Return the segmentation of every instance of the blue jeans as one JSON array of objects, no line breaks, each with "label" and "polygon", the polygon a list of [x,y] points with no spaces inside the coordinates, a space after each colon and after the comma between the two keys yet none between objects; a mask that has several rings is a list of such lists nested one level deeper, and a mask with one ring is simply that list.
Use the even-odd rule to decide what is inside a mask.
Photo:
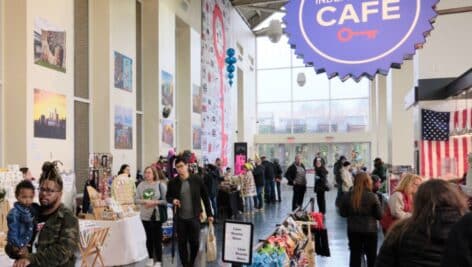
[{"label": "blue jeans", "polygon": [[213,215],[216,217],[218,212],[217,205],[217,198],[216,196],[214,197],[210,197],[210,200],[213,211]]},{"label": "blue jeans", "polygon": [[253,200],[254,200],[252,196],[246,196],[248,197],[244,197],[244,211],[247,212],[252,212],[254,207],[254,203]]},{"label": "blue jeans", "polygon": [[267,202],[271,202],[275,201],[275,181],[273,180],[265,180],[265,201]]},{"label": "blue jeans", "polygon": [[257,204],[255,205],[257,209],[259,209],[263,208],[263,194],[264,186],[258,186],[256,187],[257,195]]}]

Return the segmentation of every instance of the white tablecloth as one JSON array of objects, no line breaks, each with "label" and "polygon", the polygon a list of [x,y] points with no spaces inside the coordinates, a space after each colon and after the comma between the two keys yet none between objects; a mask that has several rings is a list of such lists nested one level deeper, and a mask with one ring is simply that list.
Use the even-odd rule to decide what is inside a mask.
[{"label": "white tablecloth", "polygon": [[125,265],[144,260],[148,257],[146,246],[146,237],[143,225],[138,214],[134,216],[115,221],[95,221],[80,220],[86,223],[90,222],[93,223],[99,227],[111,227],[103,249],[102,255],[106,266],[110,266]]}]

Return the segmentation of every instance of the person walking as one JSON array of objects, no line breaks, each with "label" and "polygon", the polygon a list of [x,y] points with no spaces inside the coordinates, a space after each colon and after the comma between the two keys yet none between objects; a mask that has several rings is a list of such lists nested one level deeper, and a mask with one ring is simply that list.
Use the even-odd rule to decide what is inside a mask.
[{"label": "person walking", "polygon": [[278,159],[274,159],[273,161],[275,174],[275,178],[277,194],[277,201],[280,202],[282,201],[281,192],[281,184],[283,171]]},{"label": "person walking", "polygon": [[260,159],[256,159],[255,163],[255,167],[253,171],[253,174],[256,186],[256,192],[257,196],[255,199],[255,203],[256,211],[264,210],[263,209],[264,205],[263,200],[263,192],[265,184],[264,174],[264,170],[265,171]]},{"label": "person walking", "polygon": [[[156,170],[151,167],[147,167],[144,171],[144,181],[138,185],[135,198],[135,203],[140,206],[140,215],[146,234],[146,246],[149,258],[147,261],[146,266],[160,265],[162,261],[162,225],[163,221],[160,220],[161,216],[159,206],[167,207],[167,202],[165,198],[167,191],[166,183],[160,182],[162,178],[158,177]],[[166,207],[164,211],[168,211]],[[166,213],[164,217],[168,217]]]},{"label": "person walking", "polygon": [[275,168],[273,163],[268,160],[265,156],[261,157],[262,164],[264,167],[265,187],[265,201],[266,203],[275,202]]},{"label": "person walking", "polygon": [[317,159],[314,166],[315,172],[315,180],[314,191],[316,195],[319,211],[320,212],[324,214],[326,213],[326,207],[325,192],[330,190],[329,189],[327,185],[328,181],[328,172],[325,167],[323,163],[322,158],[317,158]]},{"label": "person walking", "polygon": [[289,184],[293,184],[293,191],[292,210],[295,210],[303,205],[303,201],[306,190],[307,179],[306,178],[306,171],[305,167],[301,161],[301,155],[297,154],[294,163],[286,170],[285,177],[289,180]]},{"label": "person walking", "polygon": [[[178,177],[169,181],[166,198],[168,202],[173,204],[177,211],[175,215],[176,217],[179,253],[182,265],[185,267],[193,267],[199,249],[200,239],[200,226],[201,228],[200,216],[202,212],[202,207],[201,202],[203,202],[207,217],[209,223],[213,223],[213,215],[207,190],[201,178],[195,175],[189,173],[189,169],[188,164],[185,158],[179,155],[175,160],[175,165],[178,175]],[[190,254],[189,256],[187,245],[190,245]]]},{"label": "person walking", "polygon": [[367,257],[367,267],[374,267],[377,253],[377,220],[381,220],[383,213],[378,198],[372,191],[372,181],[368,174],[364,173],[358,173],[355,177],[355,181],[353,190],[343,195],[340,205],[340,215],[347,218],[347,228],[350,252],[350,267],[361,267],[361,258],[364,253]]},{"label": "person walking", "polygon": [[[452,228],[468,210],[467,201],[455,185],[450,184],[444,180],[434,179],[426,182],[419,186],[418,190],[414,198],[412,215],[408,218],[400,221],[392,227],[380,249],[375,267],[414,267],[418,266],[427,267],[437,267],[441,266],[441,260],[445,261],[444,256],[448,249],[455,249],[454,244],[447,243],[448,236]],[[459,266],[463,267],[471,265],[455,265],[453,263],[456,258],[447,258],[448,263],[442,266]],[[455,254],[467,254],[469,251],[457,250]],[[446,244],[453,246],[448,248]]]}]

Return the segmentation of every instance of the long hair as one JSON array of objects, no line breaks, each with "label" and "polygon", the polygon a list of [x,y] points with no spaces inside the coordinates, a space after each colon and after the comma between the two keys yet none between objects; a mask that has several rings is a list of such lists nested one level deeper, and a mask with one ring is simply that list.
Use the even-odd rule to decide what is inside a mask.
[{"label": "long hair", "polygon": [[131,167],[127,164],[123,164],[123,166],[122,164],[118,173],[118,175],[119,175],[123,174],[126,168]]},{"label": "long hair", "polygon": [[425,233],[428,240],[431,240],[431,229],[436,222],[439,214],[446,209],[457,212],[457,214],[462,215],[466,213],[468,209],[468,207],[466,199],[456,186],[443,180],[436,179],[434,180],[430,180],[422,184],[415,195],[414,202],[413,212],[411,217],[402,221],[394,227],[387,236],[387,238],[394,242],[402,239],[405,232],[410,231]]},{"label": "long hair", "polygon": [[395,190],[399,192],[403,192],[404,193],[407,187],[412,183],[417,180],[421,180],[422,179],[420,176],[410,173],[408,173],[401,179],[398,185]]},{"label": "long hair", "polygon": [[39,180],[39,184],[41,184],[45,181],[53,181],[57,183],[59,187],[59,190],[62,191],[63,187],[63,181],[59,173],[57,168],[57,164],[59,163],[63,164],[59,161],[57,161],[51,162],[47,161],[43,163],[42,168],[42,172]]},{"label": "long hair", "polygon": [[367,190],[372,192],[372,184],[371,179],[367,173],[362,172],[357,174],[356,174],[354,178],[354,184],[351,197],[351,203],[354,210],[359,210],[361,206],[361,202],[363,193]]}]

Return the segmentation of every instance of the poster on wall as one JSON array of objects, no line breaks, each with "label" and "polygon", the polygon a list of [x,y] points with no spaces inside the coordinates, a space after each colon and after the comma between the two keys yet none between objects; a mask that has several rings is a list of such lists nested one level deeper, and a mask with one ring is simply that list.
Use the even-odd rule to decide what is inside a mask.
[{"label": "poster on wall", "polygon": [[245,142],[238,142],[234,144],[234,169],[235,175],[238,175],[243,172],[244,165],[247,161],[247,143]]},{"label": "poster on wall", "polygon": [[41,66],[65,73],[66,71],[66,34],[65,30],[54,25],[45,19],[38,17],[34,18],[34,27],[33,31],[34,41],[34,63]]},{"label": "poster on wall", "polygon": [[216,158],[221,158],[224,167],[231,164],[232,155],[231,130],[232,132],[231,95],[230,89],[226,75],[226,62],[225,64],[226,51],[230,46],[229,30],[231,27],[231,20],[230,16],[232,7],[230,1],[220,0],[203,0],[202,3],[203,10],[202,15],[202,55],[201,60],[202,72],[202,103],[201,107],[202,115],[202,133],[203,137],[202,154],[205,161],[214,162]]},{"label": "poster on wall", "polygon": [[114,87],[130,92],[132,92],[132,59],[120,53],[115,51],[114,54]]},{"label": "poster on wall", "polygon": [[33,116],[34,120],[34,137],[41,138],[61,139],[66,140],[66,121],[67,113],[66,96],[64,95],[39,89],[34,89],[34,112]]},{"label": "poster on wall", "polygon": [[197,125],[195,124],[193,125],[192,126],[192,147],[194,150],[198,150],[202,149],[202,130],[201,125]]},{"label": "poster on wall", "polygon": [[172,74],[169,73],[165,71],[162,71],[161,74],[162,81],[161,86],[161,104],[165,107],[172,109],[174,100],[174,85],[173,78]]},{"label": "poster on wall", "polygon": [[202,112],[202,91],[200,86],[193,84],[192,89],[192,99],[193,113],[201,114]]},{"label": "poster on wall", "polygon": [[171,147],[175,146],[174,145],[174,124],[173,120],[165,119],[162,122],[162,139],[161,139],[163,143],[167,144]]},{"label": "poster on wall", "polygon": [[132,140],[133,114],[133,110],[130,108],[119,106],[115,106],[114,125],[114,129],[115,149],[133,149]]}]

